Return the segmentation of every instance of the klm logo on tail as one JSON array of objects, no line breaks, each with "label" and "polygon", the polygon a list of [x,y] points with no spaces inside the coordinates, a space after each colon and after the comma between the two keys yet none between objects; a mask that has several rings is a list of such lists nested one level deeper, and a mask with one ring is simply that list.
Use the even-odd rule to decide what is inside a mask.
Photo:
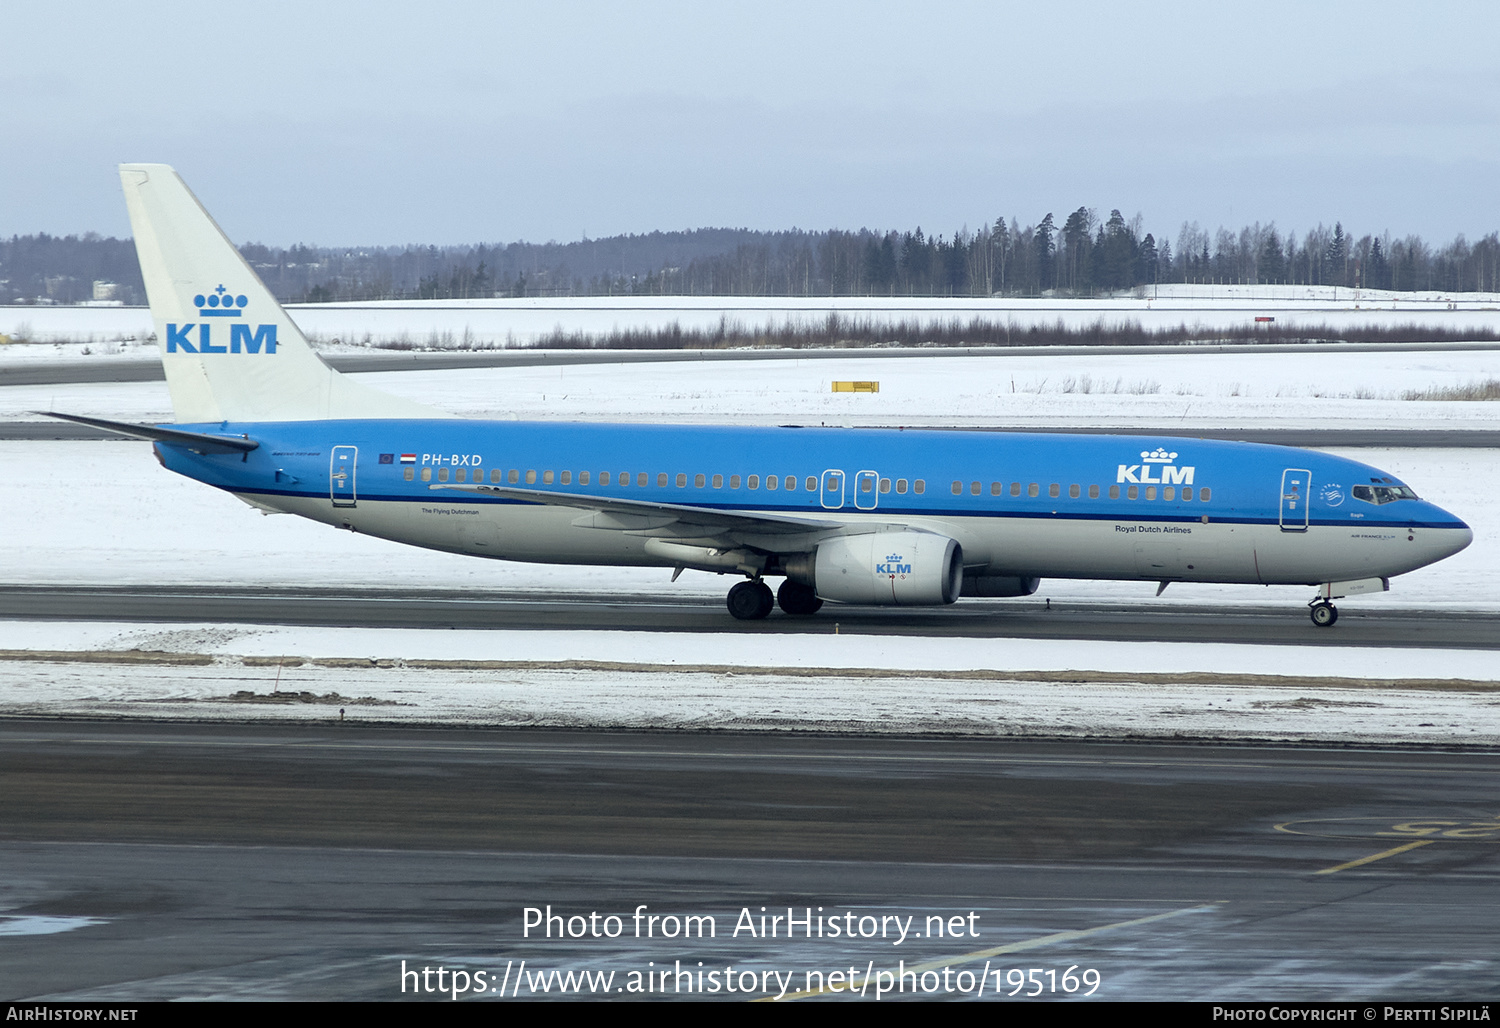
[{"label": "klm logo on tail", "polygon": [[[213,324],[206,321],[202,323],[167,323],[167,352],[207,354],[220,353],[275,354],[277,347],[277,326],[273,324],[258,324],[253,327],[242,322],[230,324],[228,344],[213,342]],[[198,294],[193,298],[201,318],[242,318],[249,299],[244,294],[232,295],[221,283],[208,295]],[[192,337],[196,328],[196,340]]]}]

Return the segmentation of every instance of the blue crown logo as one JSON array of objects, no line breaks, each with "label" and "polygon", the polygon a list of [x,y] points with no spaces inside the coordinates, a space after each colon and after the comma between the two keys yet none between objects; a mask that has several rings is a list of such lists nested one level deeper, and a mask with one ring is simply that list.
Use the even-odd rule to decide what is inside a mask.
[{"label": "blue crown logo", "polygon": [[243,294],[231,296],[223,285],[219,284],[214,291],[207,295],[199,294],[194,296],[193,301],[202,317],[240,317],[249,299]]}]

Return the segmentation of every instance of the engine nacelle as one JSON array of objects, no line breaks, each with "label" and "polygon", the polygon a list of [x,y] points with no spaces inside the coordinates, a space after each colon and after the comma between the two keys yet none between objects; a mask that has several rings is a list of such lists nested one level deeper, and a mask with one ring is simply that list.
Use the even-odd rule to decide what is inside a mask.
[{"label": "engine nacelle", "polygon": [[940,605],[954,602],[962,592],[963,578],[962,548],[955,540],[936,534],[912,531],[834,537],[820,544],[808,563],[812,572],[810,583],[819,597],[840,602],[867,605]]},{"label": "engine nacelle", "polygon": [[978,576],[966,575],[963,584],[963,595],[974,597],[1008,597],[1029,596],[1036,592],[1041,581],[1036,577],[993,575]]}]

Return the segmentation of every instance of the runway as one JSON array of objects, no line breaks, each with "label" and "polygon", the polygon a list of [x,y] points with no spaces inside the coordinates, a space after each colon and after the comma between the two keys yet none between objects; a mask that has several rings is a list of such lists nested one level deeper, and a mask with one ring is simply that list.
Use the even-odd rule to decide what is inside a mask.
[{"label": "runway", "polygon": [[[920,967],[968,971],[969,992],[925,993],[923,998],[966,998],[983,967],[1053,970],[1053,996],[1066,969],[1098,971],[1097,999],[1252,1000],[1493,997],[1500,981],[1493,910],[1500,894],[1494,795],[1500,783],[1500,755],[916,739],[847,739],[709,734],[379,730],[363,727],[166,726],[14,721],[0,725],[0,930],[0,997],[136,1001],[184,998],[400,999],[402,964],[494,973],[525,959],[532,968],[628,972],[677,967],[787,972],[801,988],[808,970]],[[630,918],[642,903],[650,915],[713,917],[713,937],[523,937],[525,910]],[[757,925],[761,907],[866,925],[863,938],[733,932],[743,910]],[[900,944],[874,934],[881,918],[910,918],[913,934]]]},{"label": "runway", "polygon": [[828,605],[812,618],[794,618],[778,613],[763,621],[734,621],[719,601],[632,595],[573,597],[520,592],[361,591],[308,588],[261,589],[157,586],[88,587],[0,586],[0,618],[76,621],[199,622],[389,628],[468,628],[762,634],[837,632],[878,636],[1119,640],[1478,649],[1500,649],[1500,615],[1480,611],[1402,609],[1346,604],[1332,629],[1313,627],[1300,601],[1273,606],[1200,609],[1142,601],[1138,604],[1049,603],[1043,595],[1011,600],[970,600],[939,608],[869,608]]}]

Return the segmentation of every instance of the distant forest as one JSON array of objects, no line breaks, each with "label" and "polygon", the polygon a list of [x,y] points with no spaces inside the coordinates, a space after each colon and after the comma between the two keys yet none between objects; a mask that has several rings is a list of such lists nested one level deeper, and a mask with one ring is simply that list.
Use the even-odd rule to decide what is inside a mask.
[{"label": "distant forest", "polygon": [[[1144,231],[1140,220],[1080,207],[1057,224],[1052,213],[1024,228],[1014,217],[948,236],[911,232],[708,229],[620,236],[566,243],[453,246],[347,247],[243,245],[241,251],[281,301],[301,301],[612,295],[875,296],[1095,295],[1163,283],[1307,284],[1417,291],[1500,291],[1500,236],[1493,232],[1470,244],[1462,235],[1445,246],[1432,246],[1417,236],[1351,235],[1341,225],[1282,235],[1273,224],[1210,232],[1186,222],[1172,241]],[[97,281],[116,283],[113,298],[137,305],[145,300],[132,242],[90,234],[79,236],[20,235],[0,242],[0,303],[71,303],[93,299]]]}]

